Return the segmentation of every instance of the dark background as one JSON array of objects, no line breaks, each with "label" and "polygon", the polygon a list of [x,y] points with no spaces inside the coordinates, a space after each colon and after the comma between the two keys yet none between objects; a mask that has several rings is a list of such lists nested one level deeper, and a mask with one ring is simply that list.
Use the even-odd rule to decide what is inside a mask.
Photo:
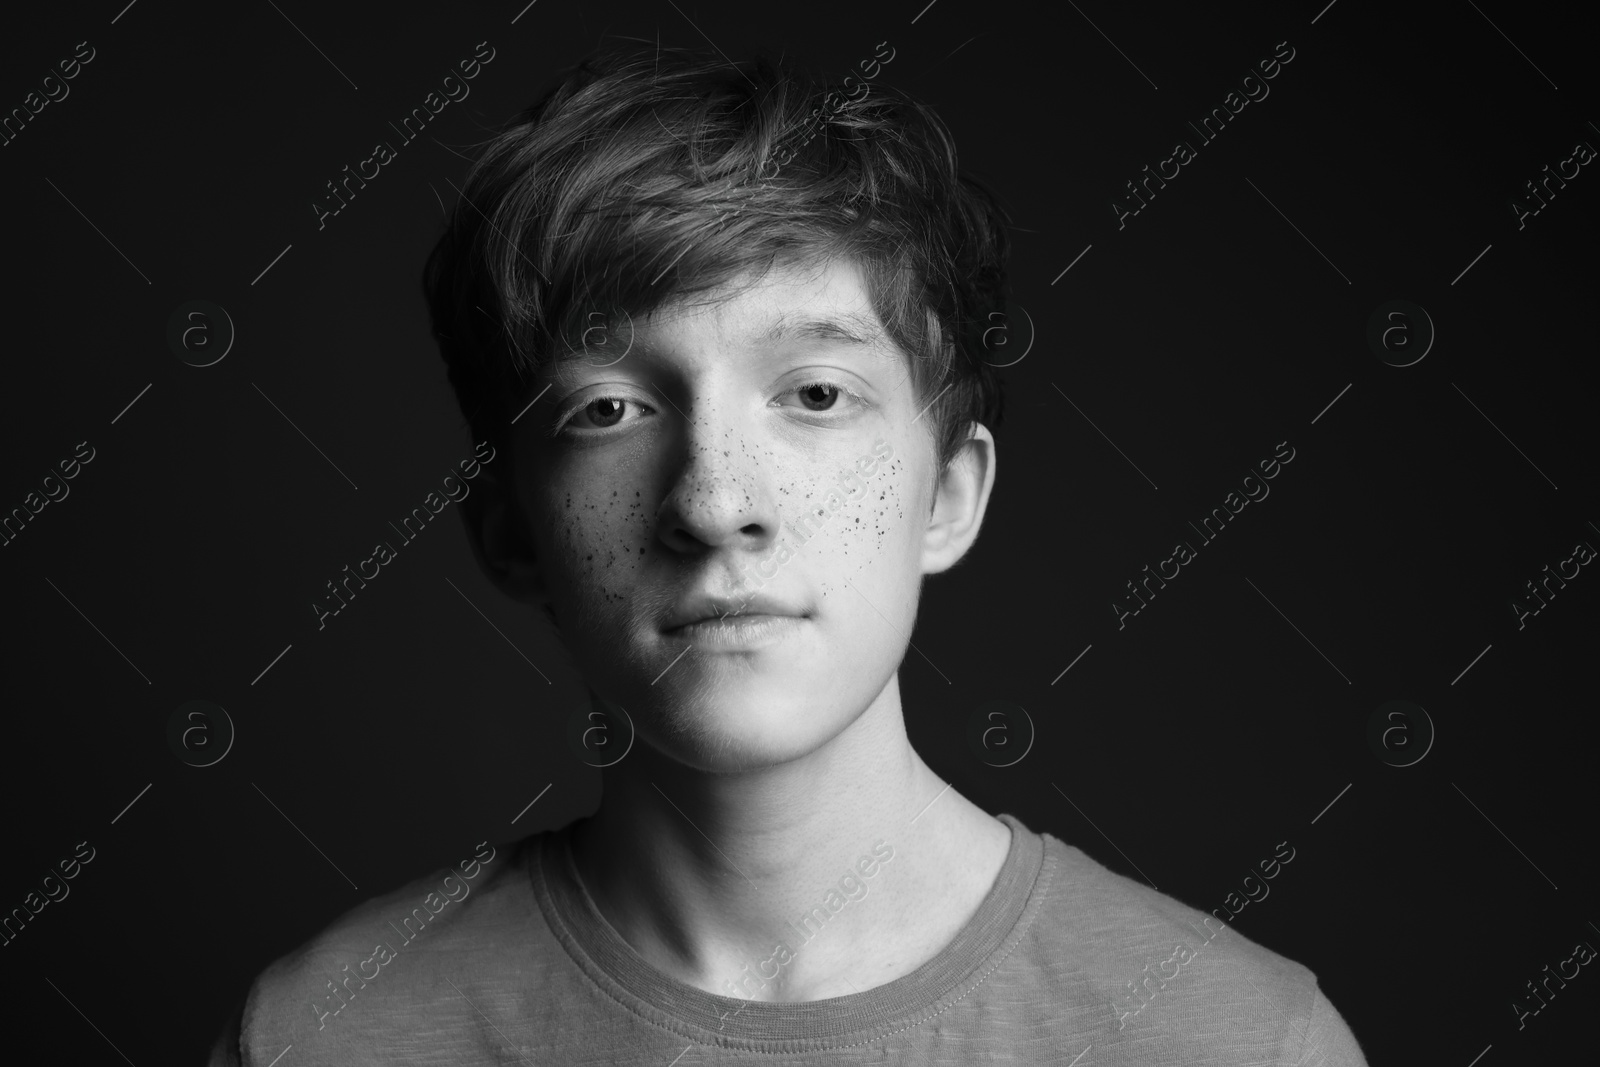
[{"label": "dark background", "polygon": [[[309,603],[473,451],[427,331],[417,278],[475,143],[609,35],[807,56],[842,75],[886,38],[897,54],[881,78],[931,102],[954,129],[966,166],[999,190],[1015,219],[1014,300],[1032,321],[1033,346],[1008,375],[999,480],[984,534],[966,564],[930,583],[901,681],[914,743],[956,789],[1209,912],[1285,839],[1298,855],[1234,926],[1314,970],[1374,1062],[1540,1063],[1584,1041],[1600,992],[1587,969],[1519,1032],[1511,1001],[1582,939],[1600,945],[1594,859],[1596,577],[1589,566],[1520,631],[1509,601],[1582,540],[1600,546],[1593,459],[1594,235],[1600,180],[1590,165],[1520,231],[1507,201],[1584,139],[1600,147],[1592,46],[1576,8],[1489,3],[1168,5],[904,4],[590,3],[524,2],[325,8],[299,0],[233,5],[115,0],[3,17],[0,108],[8,111],[83,39],[98,55],[0,156],[5,211],[5,358],[0,373],[0,510],[9,511],[84,439],[97,456],[0,556],[4,629],[5,845],[0,910],[8,911],[83,839],[98,855],[0,955],[8,1054],[39,1045],[29,1062],[196,1063],[253,975],[343,911],[432,867],[589,813],[601,783],[563,741],[585,691],[543,619],[492,590],[448,513],[319,633]],[[1296,58],[1121,231],[1109,201],[1284,39]],[[1038,736],[1021,763],[988,767],[963,742],[972,710],[992,699],[1026,707]],[[187,767],[166,743],[168,716],[194,698],[222,705],[238,731],[223,763]],[[1393,298],[1424,306],[1438,338],[1421,363],[1390,367],[1366,343],[1368,315]],[[187,366],[165,341],[173,310],[196,298],[226,307],[238,336],[216,366]],[[1397,698],[1425,707],[1436,736],[1420,763],[1388,766],[1366,741],[1374,709]],[[1286,439],[1297,456],[1215,544],[1200,548],[1189,527]],[[388,129],[485,39],[497,56],[416,142],[401,146]],[[1120,631],[1109,603],[1184,538],[1199,558]],[[383,139],[400,155],[319,233],[310,202]],[[1004,362],[1028,341],[1016,311]]]}]

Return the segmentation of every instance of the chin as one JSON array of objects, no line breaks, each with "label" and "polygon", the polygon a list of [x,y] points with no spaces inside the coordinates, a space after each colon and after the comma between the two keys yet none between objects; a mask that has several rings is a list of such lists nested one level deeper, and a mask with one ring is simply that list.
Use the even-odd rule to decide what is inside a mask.
[{"label": "chin", "polygon": [[[793,685],[767,684],[719,685],[713,694],[684,691],[663,693],[639,720],[640,735],[651,747],[675,761],[704,772],[733,773],[781,765],[814,753],[847,728],[856,717],[845,710],[849,705],[820,693],[808,693]],[[864,711],[864,701],[856,706]]]},{"label": "chin", "polygon": [[628,710],[641,741],[660,754],[680,764],[709,773],[734,773],[779,765],[805,757],[829,743],[859,718],[877,695],[870,676],[817,666],[841,659],[815,622],[748,650],[683,651],[683,643],[665,639],[652,625],[622,624],[603,634],[586,634],[579,666],[585,676],[601,682],[595,691]]}]

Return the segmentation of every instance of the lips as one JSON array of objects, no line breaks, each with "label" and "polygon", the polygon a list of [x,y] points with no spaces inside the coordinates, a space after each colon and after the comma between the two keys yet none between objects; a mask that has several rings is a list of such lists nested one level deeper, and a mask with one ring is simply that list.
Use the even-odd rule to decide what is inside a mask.
[{"label": "lips", "polygon": [[680,599],[662,625],[663,632],[670,632],[690,625],[740,617],[760,616],[798,618],[808,618],[810,614],[803,606],[768,594],[758,594],[748,598],[727,597],[698,593]]}]

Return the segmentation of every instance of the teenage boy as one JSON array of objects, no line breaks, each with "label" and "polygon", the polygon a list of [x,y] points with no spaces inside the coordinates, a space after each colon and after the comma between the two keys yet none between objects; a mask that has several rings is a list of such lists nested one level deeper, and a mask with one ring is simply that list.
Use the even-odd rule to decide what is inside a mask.
[{"label": "teenage boy", "polygon": [[607,769],[599,811],[363,905],[263,973],[213,1054],[213,1064],[639,1064],[1037,1064],[1365,1064],[1356,1042],[1307,969],[1007,815],[992,817],[938,779],[908,743],[898,681],[925,576],[954,567],[976,540],[995,479],[1000,390],[980,339],[1005,301],[1006,222],[991,196],[960,173],[949,132],[930,110],[879,84],[833,89],[787,67],[652,49],[590,59],[486,146],[425,275],[434,327],[464,414],[500,458],[462,508],[481,567],[505,593],[547,612],[595,697],[596,721],[633,742]]}]

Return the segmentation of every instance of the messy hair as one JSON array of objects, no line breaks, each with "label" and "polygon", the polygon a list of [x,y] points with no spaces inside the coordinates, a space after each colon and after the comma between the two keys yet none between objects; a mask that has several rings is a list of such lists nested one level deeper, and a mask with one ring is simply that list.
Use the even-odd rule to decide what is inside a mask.
[{"label": "messy hair", "polygon": [[926,407],[941,472],[955,458],[975,421],[995,430],[1004,407],[998,372],[985,358],[985,335],[1005,313],[1008,238],[1004,214],[991,192],[960,170],[951,132],[929,107],[884,84],[858,82],[850,92],[816,74],[766,57],[739,64],[686,49],[614,46],[581,62],[485,145],[467,175],[449,225],[428,259],[423,279],[434,334],[472,433],[509,456],[510,423],[529,402],[529,382],[550,362],[570,358],[596,321],[631,322],[661,307],[761,274],[777,263],[819,263],[843,257],[861,268],[873,309],[896,344],[908,355],[918,409]]}]

